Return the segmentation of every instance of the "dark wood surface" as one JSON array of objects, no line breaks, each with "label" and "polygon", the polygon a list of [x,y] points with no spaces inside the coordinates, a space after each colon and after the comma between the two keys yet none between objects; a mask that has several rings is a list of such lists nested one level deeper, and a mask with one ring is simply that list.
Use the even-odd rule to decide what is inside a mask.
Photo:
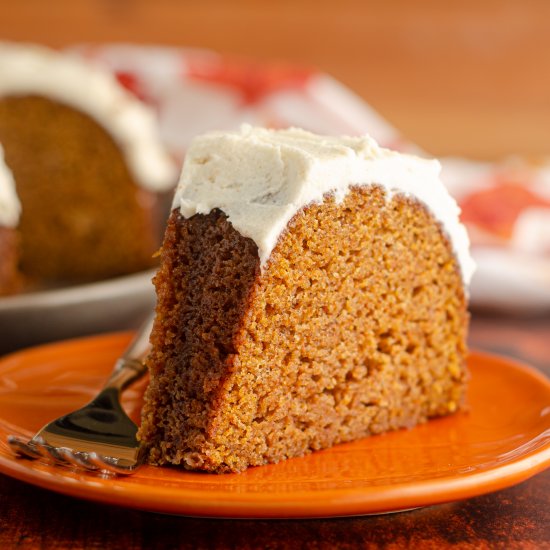
[{"label": "dark wood surface", "polygon": [[447,548],[480,549],[539,549],[550,548],[548,495],[550,491],[550,470],[516,487],[464,501],[390,515],[332,519],[279,521],[253,520],[216,520],[176,517],[128,510],[94,504],[47,492],[5,477],[0,477],[0,548],[141,549],[187,548],[192,549],[329,549],[388,548],[442,549]]},{"label": "dark wood surface", "polygon": [[[142,549],[171,548],[223,548],[254,549],[305,548],[326,549],[385,548],[543,549],[550,548],[550,469],[514,487],[468,500],[388,515],[330,519],[300,520],[227,520],[178,517],[137,511],[83,501],[50,492],[0,475],[0,548]],[[546,318],[512,318],[501,315],[473,314],[470,340],[472,346],[522,359],[550,375],[550,320]]]}]

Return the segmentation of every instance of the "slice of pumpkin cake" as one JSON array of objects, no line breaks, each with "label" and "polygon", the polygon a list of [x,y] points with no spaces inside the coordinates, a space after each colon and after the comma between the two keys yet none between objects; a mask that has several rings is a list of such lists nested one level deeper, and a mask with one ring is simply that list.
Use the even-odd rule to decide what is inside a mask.
[{"label": "slice of pumpkin cake", "polygon": [[244,127],[238,133],[212,133],[196,138],[188,152],[161,251],[161,265],[155,279],[158,301],[149,365],[151,380],[146,392],[140,434],[151,462],[217,472],[241,471],[250,466],[273,463],[357,438],[414,425],[429,418],[456,412],[464,402],[467,376],[466,365],[467,301],[465,288],[473,269],[466,232],[458,219],[459,209],[439,180],[439,163],[381,149],[371,138],[322,137],[296,129],[277,131]]}]

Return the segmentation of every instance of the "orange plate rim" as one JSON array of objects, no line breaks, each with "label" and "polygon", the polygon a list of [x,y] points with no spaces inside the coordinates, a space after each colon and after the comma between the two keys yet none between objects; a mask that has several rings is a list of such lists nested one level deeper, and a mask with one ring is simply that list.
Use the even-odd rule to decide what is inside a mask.
[{"label": "orange plate rim", "polygon": [[[384,485],[346,485],[344,479],[338,488],[288,491],[263,493],[189,489],[184,486],[162,485],[161,467],[144,466],[136,476],[149,480],[149,484],[133,483],[129,477],[103,477],[16,458],[9,451],[5,444],[0,445],[0,472],[17,479],[57,492],[102,503],[157,512],[205,517],[248,518],[301,518],[332,517],[393,512],[473,497],[514,485],[550,467],[550,426],[540,434],[540,444],[534,449],[521,453],[505,463],[480,471],[467,472],[460,476],[453,475],[415,481]],[[112,349],[113,357],[122,351],[131,335],[127,333],[115,333],[44,345],[0,358],[0,376],[7,361],[29,360],[35,365],[42,352],[77,355],[81,345],[93,346],[100,344]],[[527,365],[491,354],[472,351],[468,360],[474,380],[477,369],[493,364],[504,371],[513,371],[546,393],[550,405],[550,381],[539,371]],[[197,474],[218,479],[243,474],[227,474],[220,476],[209,474]],[[175,474],[171,468],[171,474],[179,476],[197,475],[183,471]],[[0,437],[4,438],[6,432],[0,425]],[[263,468],[277,468],[279,465],[271,465]]]}]

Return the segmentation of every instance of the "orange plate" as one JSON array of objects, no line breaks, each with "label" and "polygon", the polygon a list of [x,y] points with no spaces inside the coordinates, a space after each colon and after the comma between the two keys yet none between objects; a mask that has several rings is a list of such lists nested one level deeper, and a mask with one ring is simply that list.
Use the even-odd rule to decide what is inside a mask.
[{"label": "orange plate", "polygon": [[[473,352],[468,360],[472,376],[468,395],[469,411],[429,422],[416,428],[373,437],[274,465],[252,468],[241,474],[216,475],[186,472],[178,469],[146,466],[130,477],[109,477],[85,473],[13,457],[7,446],[6,437],[10,434],[30,437],[46,422],[84,404],[101,386],[115,359],[129,341],[130,335],[120,333],[41,346],[0,359],[0,471],[21,480],[66,494],[111,504],[162,512],[201,516],[282,518],[299,517],[325,517],[389,512],[471,497],[513,485],[543,470],[550,465],[550,381],[533,369],[493,356]],[[125,392],[124,405],[134,418],[139,417],[144,382]]]}]

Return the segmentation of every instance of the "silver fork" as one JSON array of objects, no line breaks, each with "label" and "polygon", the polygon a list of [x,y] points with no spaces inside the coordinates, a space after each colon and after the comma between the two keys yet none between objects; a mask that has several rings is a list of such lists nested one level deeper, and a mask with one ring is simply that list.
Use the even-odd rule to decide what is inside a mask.
[{"label": "silver fork", "polygon": [[8,442],[12,450],[20,457],[43,460],[56,465],[70,466],[88,470],[127,475],[133,473],[143,464],[144,458],[143,450],[136,438],[137,426],[127,415],[120,405],[120,395],[122,391],[145,374],[147,369],[142,360],[147,350],[153,319],[152,314],[142,326],[129,346],[117,361],[111,375],[100,393],[88,404],[82,408],[59,418],[47,424],[31,439],[27,442],[16,436],[8,436]]}]

